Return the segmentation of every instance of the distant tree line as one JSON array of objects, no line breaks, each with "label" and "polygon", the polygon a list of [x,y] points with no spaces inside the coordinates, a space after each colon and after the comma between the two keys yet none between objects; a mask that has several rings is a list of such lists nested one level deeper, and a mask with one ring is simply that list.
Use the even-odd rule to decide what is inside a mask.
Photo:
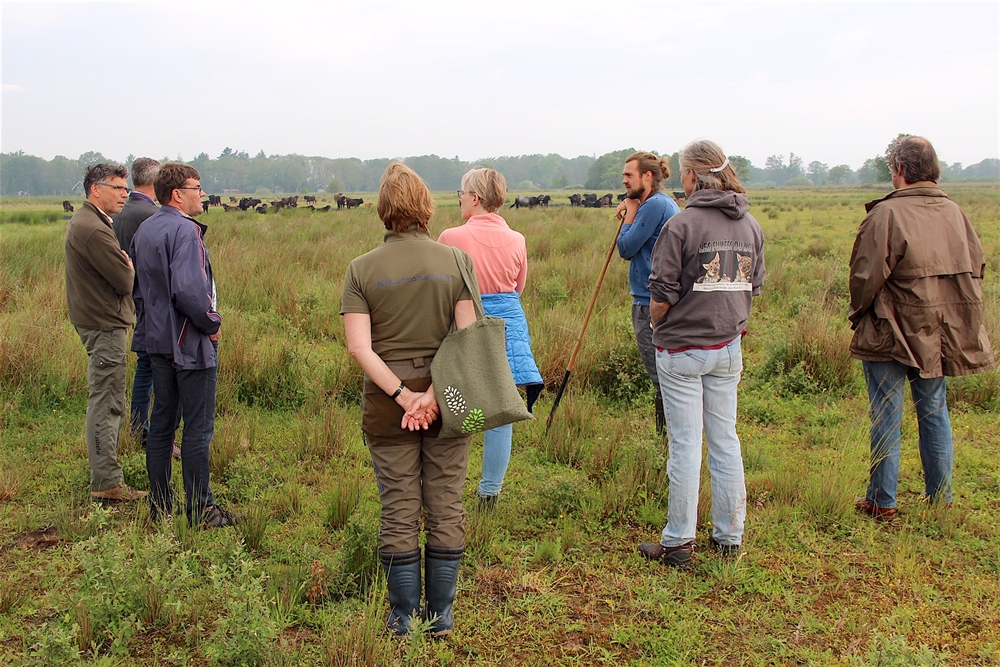
[{"label": "distant tree line", "polygon": [[[379,179],[391,159],[326,158],[297,155],[267,155],[262,151],[251,157],[247,152],[227,148],[215,159],[203,152],[187,163],[198,169],[206,191],[213,193],[228,191],[244,193],[369,192],[378,190]],[[409,157],[402,159],[425,179],[432,190],[451,190],[459,188],[462,174],[474,166],[492,167],[503,174],[512,190],[556,190],[560,189],[621,190],[621,176],[625,158],[635,150],[628,148],[593,157],[565,158],[557,154],[494,157],[471,162],[430,155]],[[901,134],[880,154],[865,161],[856,171],[846,164],[831,166],[818,161],[806,162],[795,154],[769,156],[761,168],[748,159],[737,154],[728,158],[742,181],[752,187],[815,186],[890,182],[888,155],[895,143],[905,135]],[[48,161],[19,151],[0,154],[0,195],[68,196],[82,193],[81,181],[84,169],[91,164],[111,161],[98,152],[86,152],[74,160],[59,155]],[[1000,160],[993,158],[966,167],[959,163],[942,163],[942,181],[1000,181]],[[678,152],[669,153],[672,177],[663,183],[669,189],[680,189]],[[129,167],[136,156],[128,155],[124,164]]]}]

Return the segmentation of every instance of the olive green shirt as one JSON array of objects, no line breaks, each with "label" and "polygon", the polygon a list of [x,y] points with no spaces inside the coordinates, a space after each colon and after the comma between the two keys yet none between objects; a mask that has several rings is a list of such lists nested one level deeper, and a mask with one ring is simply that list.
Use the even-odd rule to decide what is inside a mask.
[{"label": "olive green shirt", "polygon": [[[438,243],[431,238],[428,231],[412,226],[402,233],[387,231],[383,245],[353,260],[349,266],[345,277],[341,313],[365,313],[371,316],[372,350],[386,361],[433,356],[453,325],[455,303],[473,298],[463,279],[452,248]],[[472,260],[465,252],[459,252],[470,272],[474,271]]]}]

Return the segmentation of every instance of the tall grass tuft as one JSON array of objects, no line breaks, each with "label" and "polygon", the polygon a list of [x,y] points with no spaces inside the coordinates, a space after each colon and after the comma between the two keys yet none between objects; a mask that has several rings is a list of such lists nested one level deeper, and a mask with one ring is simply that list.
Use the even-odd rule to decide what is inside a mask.
[{"label": "tall grass tuft", "polygon": [[210,462],[210,471],[212,478],[223,479],[231,466],[242,454],[244,450],[253,445],[255,428],[253,424],[248,425],[237,419],[232,419],[222,422],[212,442]]},{"label": "tall grass tuft", "polygon": [[237,524],[237,528],[247,549],[254,551],[261,551],[265,543],[267,527],[270,513],[265,504],[261,502],[253,502],[246,510],[242,521]]},{"label": "tall grass tuft", "polygon": [[364,605],[359,613],[352,614],[342,623],[332,624],[327,640],[326,663],[328,667],[382,667],[393,663],[394,647],[385,630],[384,601],[387,595],[385,584],[372,586],[365,598]]},{"label": "tall grass tuft", "polygon": [[0,615],[4,615],[10,613],[24,599],[24,595],[18,587],[13,585],[8,580],[4,585],[0,593]]},{"label": "tall grass tuft", "polygon": [[17,497],[20,485],[20,481],[13,470],[4,469],[0,469],[0,502],[5,502],[13,500]]},{"label": "tall grass tuft", "polygon": [[349,474],[344,478],[337,482],[330,494],[327,506],[325,524],[332,530],[341,530],[347,523],[359,502],[363,485],[362,478],[358,473]]}]

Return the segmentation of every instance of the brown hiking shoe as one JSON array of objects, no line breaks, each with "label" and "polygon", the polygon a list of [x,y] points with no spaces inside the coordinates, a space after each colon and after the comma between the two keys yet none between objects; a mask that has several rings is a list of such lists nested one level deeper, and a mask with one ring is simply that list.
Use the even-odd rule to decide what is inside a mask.
[{"label": "brown hiking shoe", "polygon": [[896,508],[892,508],[880,507],[866,498],[861,498],[856,501],[855,506],[856,511],[866,515],[878,521],[891,522],[896,516],[897,512]]},{"label": "brown hiking shoe", "polygon": [[108,504],[137,501],[147,496],[149,492],[136,490],[123,483],[119,487],[114,487],[100,491],[91,491],[90,494],[92,501],[104,504]]},{"label": "brown hiking shoe", "polygon": [[668,566],[675,567],[688,567],[691,562],[691,557],[694,550],[694,541],[671,547],[667,547],[657,543],[641,543],[638,548],[640,555],[647,560],[657,560]]}]

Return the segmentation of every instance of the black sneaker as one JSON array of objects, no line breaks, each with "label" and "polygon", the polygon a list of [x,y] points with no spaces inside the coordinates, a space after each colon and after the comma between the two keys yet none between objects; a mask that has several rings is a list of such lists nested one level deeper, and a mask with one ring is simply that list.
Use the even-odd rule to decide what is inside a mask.
[{"label": "black sneaker", "polygon": [[242,521],[242,515],[228,511],[215,504],[207,507],[204,512],[202,518],[201,526],[207,529],[218,528],[234,526]]},{"label": "black sneaker", "polygon": [[741,545],[722,544],[716,541],[715,537],[711,535],[710,541],[716,552],[723,558],[728,560],[737,558],[741,551]]},{"label": "black sneaker", "polygon": [[641,556],[648,560],[657,560],[666,565],[673,567],[688,567],[691,562],[691,557],[694,550],[694,541],[671,547],[667,547],[657,543],[643,543],[639,545],[638,549]]},{"label": "black sneaker", "polygon": [[498,501],[498,495],[489,495],[485,496],[478,496],[479,506],[480,510],[489,511],[495,509]]}]

